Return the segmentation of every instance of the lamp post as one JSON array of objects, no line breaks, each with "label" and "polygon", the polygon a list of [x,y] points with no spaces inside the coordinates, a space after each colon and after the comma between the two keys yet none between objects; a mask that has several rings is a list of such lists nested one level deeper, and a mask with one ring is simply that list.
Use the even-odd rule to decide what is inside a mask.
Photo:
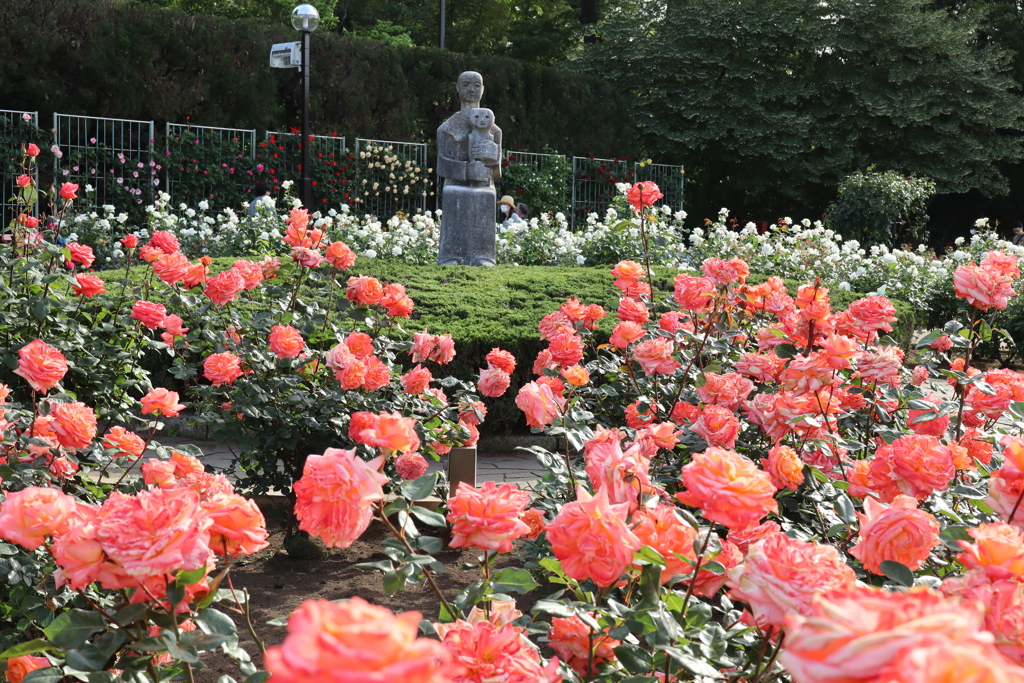
[{"label": "lamp post", "polygon": [[301,4],[293,9],[291,16],[292,27],[301,33],[301,67],[303,100],[301,134],[301,165],[300,198],[306,210],[312,210],[312,195],[310,175],[309,146],[309,95],[310,73],[310,34],[319,26],[320,18],[318,11],[311,4]]}]

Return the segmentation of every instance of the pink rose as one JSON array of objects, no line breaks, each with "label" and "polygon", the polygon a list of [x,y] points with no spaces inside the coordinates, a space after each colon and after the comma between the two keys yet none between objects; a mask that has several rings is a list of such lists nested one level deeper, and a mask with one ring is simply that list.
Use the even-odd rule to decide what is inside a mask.
[{"label": "pink rose", "polygon": [[64,532],[72,522],[78,505],[75,498],[53,488],[29,487],[19,491],[8,493],[6,499],[0,506],[0,537],[20,545],[29,550],[35,550],[50,536],[55,536]]},{"label": "pink rose", "polygon": [[632,563],[633,553],[643,546],[624,520],[629,508],[626,504],[610,505],[606,491],[600,491],[593,497],[582,487],[578,487],[576,501],[563,505],[557,516],[547,525],[547,539],[551,543],[553,555],[561,561],[563,569],[568,576],[579,581],[591,579],[599,586],[610,586],[615,584]]},{"label": "pink rose", "polygon": [[860,521],[860,530],[857,543],[849,552],[861,560],[867,570],[878,575],[885,575],[879,566],[882,561],[897,561],[912,570],[920,568],[938,541],[940,526],[932,515],[925,511],[917,509],[917,500],[909,496],[900,495],[888,506],[869,497],[864,500],[864,515],[858,514]]},{"label": "pink rose", "polygon": [[216,554],[234,557],[245,554],[252,554],[268,546],[266,524],[263,516],[255,502],[233,493],[222,493],[213,495],[202,501],[202,507],[207,513],[211,521],[209,546]]},{"label": "pink rose", "polygon": [[774,497],[775,489],[768,474],[760,470],[748,459],[732,451],[711,447],[703,453],[695,454],[691,462],[682,468],[681,478],[686,490],[676,494],[676,498],[685,505],[700,508],[705,518],[718,522],[730,528],[741,529],[755,525],[769,512],[778,512],[778,507]]},{"label": "pink rose", "polygon": [[518,518],[530,502],[530,496],[511,484],[504,483],[499,488],[492,480],[475,489],[462,481],[459,486],[456,494],[448,499],[449,512],[447,518],[452,525],[452,539],[449,547],[472,547],[495,550],[501,554],[512,551],[512,541],[529,532],[529,527]]},{"label": "pink rose", "polygon": [[389,480],[377,470],[381,462],[380,458],[367,462],[358,457],[355,450],[327,449],[323,455],[309,455],[306,461],[302,476],[293,487],[296,495],[295,514],[300,523],[300,529],[321,537],[328,547],[348,547],[366,530],[373,516],[372,504],[385,498],[381,486]]}]

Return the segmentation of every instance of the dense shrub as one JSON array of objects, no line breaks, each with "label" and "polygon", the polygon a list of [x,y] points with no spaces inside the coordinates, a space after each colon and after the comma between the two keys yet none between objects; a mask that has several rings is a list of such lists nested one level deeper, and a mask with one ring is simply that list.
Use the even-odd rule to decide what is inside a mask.
[{"label": "dense shrub", "polygon": [[[0,11],[5,28],[0,40],[0,100],[9,108],[39,109],[45,122],[52,111],[146,120],[181,122],[190,114],[192,124],[264,129],[297,124],[301,101],[295,70],[270,70],[267,57],[272,44],[298,40],[296,32],[286,25],[269,26],[260,21],[190,16],[179,11],[108,0],[63,0],[41,3],[1,0]],[[426,48],[402,47],[319,31],[312,36],[311,126],[315,132],[394,140],[433,140],[435,128],[456,110],[454,84],[459,72],[472,69],[482,73],[486,86],[484,104],[496,112],[506,148],[539,150],[548,145],[569,154],[605,155],[629,153],[625,99],[600,79],[496,57],[466,55]]]}]

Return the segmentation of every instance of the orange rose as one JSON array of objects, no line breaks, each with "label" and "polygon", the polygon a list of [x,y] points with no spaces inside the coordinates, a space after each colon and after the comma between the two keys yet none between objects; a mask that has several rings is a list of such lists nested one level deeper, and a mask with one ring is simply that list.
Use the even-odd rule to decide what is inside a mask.
[{"label": "orange rose", "polygon": [[64,494],[58,489],[38,487],[29,487],[17,492],[8,492],[6,500],[0,506],[0,537],[24,547],[29,550],[35,550],[50,536],[55,536],[64,532],[72,522],[78,505],[74,497]]},{"label": "orange rose", "polygon": [[191,265],[187,257],[181,251],[164,255],[152,263],[153,269],[158,278],[167,284],[172,286],[178,282],[183,281]]},{"label": "orange rose", "polygon": [[263,271],[260,265],[244,259],[238,259],[232,264],[232,269],[238,272],[242,277],[245,283],[245,290],[251,290],[257,288],[263,279]]},{"label": "orange rose", "polygon": [[65,357],[59,351],[40,340],[35,340],[20,349],[18,353],[19,357],[18,366],[14,373],[22,377],[27,381],[34,391],[46,392],[60,382],[66,373],[68,368]]},{"label": "orange rose", "polygon": [[811,613],[811,604],[817,594],[830,588],[851,585],[856,581],[856,576],[835,547],[792,539],[781,533],[774,533],[750,546],[743,563],[729,572],[730,598],[747,602],[759,626],[783,626],[788,615],[798,614],[807,615]]},{"label": "orange rose", "polygon": [[153,330],[160,326],[167,314],[165,306],[143,300],[139,300],[132,306],[131,318],[138,320],[144,324],[148,329]]},{"label": "orange rose", "polygon": [[383,286],[376,278],[365,276],[350,277],[347,283],[346,298],[361,305],[374,305],[378,303],[383,295]]},{"label": "orange rose", "polygon": [[420,440],[415,431],[416,420],[404,417],[397,413],[382,412],[378,416],[376,424],[363,430],[360,435],[360,442],[380,449],[385,456],[395,452],[407,453],[419,449]]},{"label": "orange rose", "polygon": [[670,340],[660,336],[655,338],[646,340],[638,344],[633,351],[633,357],[642,367],[646,376],[649,377],[654,374],[670,375],[683,365],[674,358],[674,343]]},{"label": "orange rose", "polygon": [[764,468],[771,478],[773,486],[780,490],[786,488],[793,491],[797,490],[798,486],[804,482],[803,463],[791,447],[783,445],[778,445],[769,450],[768,457],[763,463]]},{"label": "orange rose", "polygon": [[389,480],[377,470],[381,463],[381,457],[367,462],[358,457],[355,450],[327,449],[323,455],[311,455],[307,457],[302,477],[293,485],[296,497],[295,514],[300,523],[299,528],[322,538],[328,547],[347,548],[366,530],[373,516],[372,504],[385,498],[381,486]]},{"label": "orange rose", "polygon": [[305,346],[305,342],[298,330],[293,327],[286,325],[274,325],[268,338],[270,351],[276,354],[279,360],[287,358],[295,358],[302,352]]},{"label": "orange rose", "polygon": [[615,584],[632,563],[633,553],[643,547],[640,541],[625,522],[628,505],[610,505],[606,491],[602,490],[592,497],[583,487],[578,487],[576,501],[563,505],[557,516],[548,525],[546,532],[554,555],[561,561],[563,569],[568,576],[579,581],[591,579],[599,586],[610,586]]},{"label": "orange rose", "polygon": [[957,556],[957,560],[969,569],[978,569],[994,580],[1009,578],[1024,579],[1024,534],[1010,525],[1003,523],[982,524],[967,531],[974,540],[973,544],[966,541],[957,542],[964,551]]},{"label": "orange rose", "polygon": [[500,397],[506,392],[510,385],[510,376],[505,372],[498,368],[490,368],[486,369],[482,369],[477,384],[480,393],[487,397],[496,398]]},{"label": "orange rose", "polygon": [[556,397],[549,386],[537,384],[536,382],[531,382],[524,385],[520,390],[515,400],[516,404],[524,413],[529,426],[540,428],[552,423],[560,414],[566,399]]},{"label": "orange rose", "polygon": [[187,406],[178,403],[179,397],[178,392],[169,391],[164,388],[153,388],[141,400],[143,414],[159,414],[165,417],[175,417]]},{"label": "orange rose", "polygon": [[935,592],[919,587],[903,592],[889,592],[878,588],[846,586],[823,593],[814,601],[809,616],[791,615],[786,620],[787,634],[779,659],[796,681],[843,681],[849,683],[866,683],[884,680],[879,676],[905,647],[913,647],[930,635],[941,635],[963,641],[977,637],[982,627],[982,617],[977,605],[944,598]]},{"label": "orange rose", "polygon": [[[669,583],[674,576],[692,574],[695,558],[694,543],[697,533],[693,527],[683,521],[676,512],[674,506],[667,504],[661,504],[652,509],[646,507],[639,510],[633,519],[634,524],[633,531],[643,544],[657,550],[665,560],[666,564],[661,575],[662,584]],[[688,558],[690,563],[681,558]]]},{"label": "orange rose", "polygon": [[94,411],[83,403],[79,402],[74,402],[63,404],[53,404],[50,414],[53,418],[52,427],[61,446],[70,449],[82,449],[90,445],[96,434],[96,416]]},{"label": "orange rose", "polygon": [[81,273],[76,275],[76,284],[71,286],[76,295],[91,298],[99,294],[106,293],[104,282],[100,278],[89,274]]},{"label": "orange rose", "polygon": [[450,679],[448,668],[450,657],[442,644],[436,640],[418,637],[418,628],[422,615],[417,612],[406,612],[396,616],[387,609],[370,604],[358,597],[336,603],[323,600],[303,602],[288,619],[288,634],[281,645],[268,648],[265,657],[265,667],[279,683],[305,683],[343,678],[355,681],[389,681],[405,683],[448,683]]},{"label": "orange rose", "polygon": [[405,393],[413,395],[418,395],[423,393],[428,389],[429,385],[433,378],[429,369],[425,368],[420,365],[416,365],[412,370],[401,377],[400,380],[404,388]]},{"label": "orange rose", "polygon": [[695,454],[692,461],[682,468],[681,478],[686,490],[676,494],[676,498],[685,505],[700,508],[705,518],[718,522],[730,528],[740,529],[753,526],[769,512],[779,512],[774,496],[775,489],[768,474],[758,469],[754,463],[735,452],[710,446],[704,453]]},{"label": "orange rose", "polygon": [[204,360],[204,376],[211,381],[214,386],[221,386],[225,384],[230,384],[236,379],[242,376],[241,359],[231,352],[213,353]]},{"label": "orange rose", "polygon": [[706,405],[690,429],[706,441],[709,446],[729,449],[733,448],[741,426],[739,419],[730,411],[722,406],[714,405]]},{"label": "orange rose", "polygon": [[117,449],[118,452],[111,457],[125,457],[133,460],[141,456],[145,449],[146,445],[145,441],[135,433],[127,430],[119,426],[113,426],[104,437],[103,447],[107,449]]},{"label": "orange rose", "polygon": [[211,301],[219,306],[223,306],[232,301],[246,288],[246,281],[236,269],[227,269],[217,275],[206,280],[205,294]]},{"label": "orange rose", "polygon": [[448,520],[452,526],[452,538],[449,547],[472,547],[506,553],[512,551],[512,541],[528,533],[530,528],[519,518],[530,501],[530,496],[512,484],[504,483],[500,487],[490,480],[477,489],[464,482],[460,483],[455,495],[448,499]]},{"label": "orange rose", "polygon": [[567,618],[556,617],[552,618],[552,626],[549,636],[550,645],[557,655],[582,677],[596,673],[599,664],[617,659],[614,648],[619,646],[621,642],[601,633],[592,633],[591,628],[578,616],[574,615]]},{"label": "orange rose", "polygon": [[27,655],[10,657],[7,663],[6,678],[9,683],[21,683],[26,675],[32,671],[45,668],[48,668],[52,666],[46,657],[42,657]]},{"label": "orange rose", "polygon": [[882,561],[897,561],[912,570],[920,568],[937,542],[940,529],[939,524],[931,514],[917,509],[917,500],[909,496],[899,495],[889,507],[870,497],[865,499],[863,515],[859,514],[860,530],[857,544],[850,550],[851,554],[861,560],[867,570],[878,575],[885,575],[879,566]]},{"label": "orange rose", "polygon": [[234,557],[257,552],[268,546],[267,539],[268,535],[264,518],[254,501],[232,493],[222,493],[213,495],[202,501],[202,507],[207,513],[211,521],[209,546],[216,554]]}]

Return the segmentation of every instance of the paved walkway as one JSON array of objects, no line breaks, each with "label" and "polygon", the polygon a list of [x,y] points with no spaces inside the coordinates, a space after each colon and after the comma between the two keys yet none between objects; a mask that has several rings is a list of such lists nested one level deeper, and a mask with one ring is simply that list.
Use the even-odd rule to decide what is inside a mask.
[{"label": "paved walkway", "polygon": [[[532,454],[521,451],[495,453],[478,453],[477,462],[477,485],[487,481],[502,483],[506,482],[524,486],[536,481],[545,471]],[[161,444],[171,447],[192,443],[204,452],[203,463],[216,471],[227,470],[235,456],[229,446],[215,441],[197,439],[185,437],[166,437],[157,439]],[[443,456],[440,462],[430,461],[430,471],[441,470],[447,460]],[[241,475],[241,471],[235,471],[235,478]]]}]

